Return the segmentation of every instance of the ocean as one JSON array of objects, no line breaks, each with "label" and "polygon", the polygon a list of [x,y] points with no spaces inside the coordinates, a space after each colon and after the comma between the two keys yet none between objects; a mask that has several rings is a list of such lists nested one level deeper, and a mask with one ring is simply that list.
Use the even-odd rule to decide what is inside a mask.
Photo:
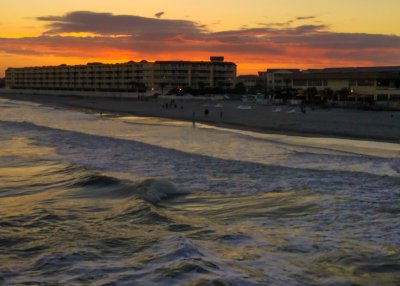
[{"label": "ocean", "polygon": [[0,285],[295,285],[400,285],[400,144],[329,138],[317,138],[257,133],[198,124],[193,128],[191,122],[110,114],[103,114],[58,108],[0,98]]}]

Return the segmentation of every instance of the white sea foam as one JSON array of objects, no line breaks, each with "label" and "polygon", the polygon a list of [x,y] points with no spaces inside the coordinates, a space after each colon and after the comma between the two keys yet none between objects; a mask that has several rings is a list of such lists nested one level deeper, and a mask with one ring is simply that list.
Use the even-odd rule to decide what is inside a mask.
[{"label": "white sea foam", "polygon": [[157,118],[129,116],[121,117],[99,117],[98,115],[68,110],[57,109],[38,105],[28,105],[15,101],[8,101],[13,103],[1,112],[0,119],[4,121],[28,122],[41,126],[93,135],[134,141],[193,154],[202,155],[223,159],[306,169],[364,172],[373,174],[395,176],[399,175],[398,168],[400,157],[400,144],[370,141],[330,138],[293,136],[273,134],[268,134],[218,127],[205,124],[197,124],[194,129],[189,122]]}]

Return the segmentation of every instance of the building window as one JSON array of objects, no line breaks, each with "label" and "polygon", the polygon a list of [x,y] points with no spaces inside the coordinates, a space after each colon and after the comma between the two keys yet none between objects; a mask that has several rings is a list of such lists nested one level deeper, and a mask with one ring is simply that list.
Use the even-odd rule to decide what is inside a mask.
[{"label": "building window", "polygon": [[349,80],[349,86],[356,86],[357,85],[357,81],[355,80]]},{"label": "building window", "polygon": [[396,95],[392,94],[391,96],[390,94],[390,101],[400,101],[400,95]]},{"label": "building window", "polygon": [[377,86],[380,87],[389,87],[390,85],[390,80],[384,79],[378,79],[377,82]]},{"label": "building window", "polygon": [[388,95],[386,94],[378,94],[377,97],[377,101],[388,101]]},{"label": "building window", "polygon": [[307,86],[307,80],[293,80],[293,85],[296,86]]},{"label": "building window", "polygon": [[360,86],[374,86],[374,80],[364,79],[362,80],[357,80],[357,85]]},{"label": "building window", "polygon": [[309,80],[308,83],[309,86],[321,86],[323,85],[322,80]]}]

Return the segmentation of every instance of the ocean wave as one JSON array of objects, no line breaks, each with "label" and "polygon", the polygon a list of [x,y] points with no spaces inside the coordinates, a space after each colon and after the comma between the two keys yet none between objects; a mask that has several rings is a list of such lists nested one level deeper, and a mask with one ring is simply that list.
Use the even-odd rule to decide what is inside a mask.
[{"label": "ocean wave", "polygon": [[10,285],[55,284],[78,285],[86,284],[109,285],[357,285],[397,285],[399,281],[400,228],[399,217],[400,196],[398,159],[377,157],[266,142],[266,140],[219,130],[163,125],[128,127],[116,119],[100,119],[65,111],[26,106],[10,114],[10,122],[0,121],[0,284]]},{"label": "ocean wave", "polygon": [[142,197],[148,202],[153,204],[157,204],[163,201],[179,196],[183,195],[188,194],[188,191],[179,189],[169,181],[165,180],[155,179],[148,179],[137,185],[136,189],[138,193]]}]

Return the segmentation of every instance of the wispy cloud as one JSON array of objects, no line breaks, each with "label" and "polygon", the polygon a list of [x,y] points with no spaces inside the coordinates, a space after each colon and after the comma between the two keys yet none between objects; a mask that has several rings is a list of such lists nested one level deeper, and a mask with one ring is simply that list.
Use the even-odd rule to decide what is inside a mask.
[{"label": "wispy cloud", "polygon": [[295,20],[307,20],[316,19],[316,16],[300,16],[295,18],[297,19]]},{"label": "wispy cloud", "polygon": [[158,18],[162,18],[160,17],[163,16],[165,13],[162,11],[157,13],[154,15],[154,16]]}]

